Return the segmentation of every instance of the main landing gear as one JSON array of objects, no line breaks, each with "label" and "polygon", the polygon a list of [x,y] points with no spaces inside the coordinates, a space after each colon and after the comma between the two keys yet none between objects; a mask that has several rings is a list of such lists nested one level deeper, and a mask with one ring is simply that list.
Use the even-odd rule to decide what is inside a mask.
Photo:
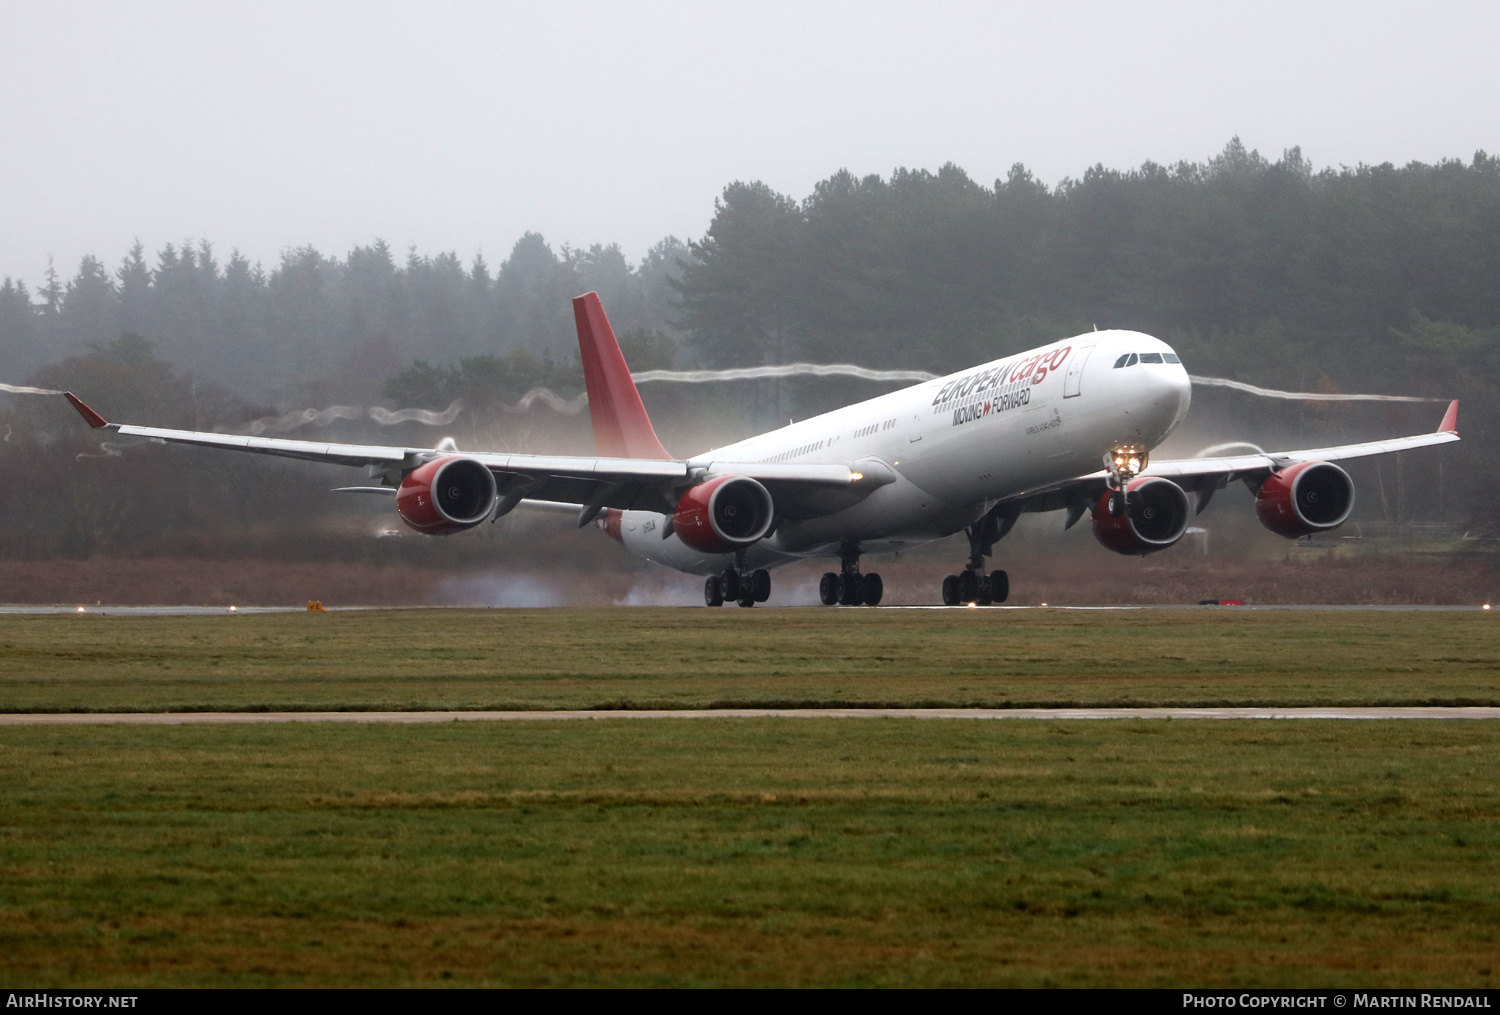
[{"label": "main landing gear", "polygon": [[769,572],[763,568],[745,572],[745,551],[739,551],[735,558],[735,566],[724,571],[720,575],[709,576],[705,583],[705,604],[710,607],[721,607],[726,601],[737,602],[739,606],[747,608],[767,601],[771,591],[771,578]]},{"label": "main landing gear", "polygon": [[1007,572],[998,569],[987,574],[971,567],[956,575],[948,575],[942,581],[942,598],[945,606],[956,606],[971,603],[982,606],[1003,602],[1008,598],[1009,584]]},{"label": "main landing gear", "polygon": [[862,605],[877,606],[883,597],[883,581],[878,573],[861,575],[858,566],[859,550],[850,546],[840,550],[841,571],[824,573],[820,581],[820,600],[824,606],[843,605],[849,606]]},{"label": "main landing gear", "polygon": [[1012,514],[1001,517],[987,515],[976,524],[966,529],[971,551],[966,569],[959,574],[946,576],[942,583],[942,601],[945,606],[972,604],[983,606],[1005,602],[1009,593],[1009,579],[1004,569],[985,573],[985,557],[993,550],[993,544],[1005,535],[1013,524],[1017,515]]}]

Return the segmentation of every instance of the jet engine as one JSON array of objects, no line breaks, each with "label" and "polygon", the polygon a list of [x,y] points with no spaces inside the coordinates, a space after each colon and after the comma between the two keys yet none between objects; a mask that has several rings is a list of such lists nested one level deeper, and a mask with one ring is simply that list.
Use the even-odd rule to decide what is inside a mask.
[{"label": "jet engine", "polygon": [[1191,513],[1187,494],[1175,483],[1159,477],[1136,478],[1128,484],[1125,507],[1116,514],[1111,514],[1111,500],[1118,497],[1118,491],[1107,491],[1096,504],[1092,513],[1092,525],[1095,536],[1102,545],[1117,553],[1128,555],[1144,555],[1173,546],[1185,533]]},{"label": "jet engine", "polygon": [[399,515],[408,526],[426,535],[443,535],[464,531],[484,521],[493,508],[497,492],[496,479],[487,467],[471,459],[449,456],[427,463],[407,475],[398,491],[397,506]]},{"label": "jet engine", "polygon": [[1272,474],[1264,483],[1257,494],[1256,509],[1260,521],[1269,530],[1287,538],[1295,538],[1335,528],[1348,519],[1354,504],[1354,485],[1348,474],[1337,465],[1326,462],[1305,462]]},{"label": "jet engine", "polygon": [[725,476],[697,485],[686,492],[678,502],[673,519],[674,532],[684,543],[702,552],[725,553],[749,546],[766,536],[775,517],[771,495],[761,483],[749,477]]}]

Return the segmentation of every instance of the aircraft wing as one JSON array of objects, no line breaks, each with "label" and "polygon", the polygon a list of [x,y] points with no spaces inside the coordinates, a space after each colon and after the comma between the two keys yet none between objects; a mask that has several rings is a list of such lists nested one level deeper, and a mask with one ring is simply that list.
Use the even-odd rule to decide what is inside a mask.
[{"label": "aircraft wing", "polygon": [[[1159,461],[1152,461],[1142,475],[1189,479],[1208,477],[1233,479],[1248,473],[1277,471],[1295,464],[1312,461],[1337,461],[1397,452],[1458,441],[1457,424],[1458,401],[1454,400],[1449,406],[1437,430],[1429,433],[1393,439],[1312,449],[1272,452],[1233,456]],[[1101,469],[1096,478],[1103,479],[1105,474]]]},{"label": "aircraft wing", "polygon": [[496,476],[500,496],[582,505],[588,508],[610,508],[671,513],[685,489],[701,481],[725,474],[757,479],[767,487],[778,507],[799,515],[804,505],[818,505],[831,496],[853,502],[891,479],[861,473],[842,465],[750,464],[643,459],[516,455],[479,453],[463,455],[487,466]]},{"label": "aircraft wing", "polygon": [[[778,502],[796,503],[831,494],[857,499],[895,477],[876,463],[863,473],[847,466],[822,464],[703,462],[638,458],[453,452],[440,449],[330,443],[182,430],[110,423],[70,392],[64,395],[91,427],[163,442],[254,453],[344,466],[367,467],[371,476],[383,476],[393,490],[405,473],[437,458],[457,454],[482,464],[495,474],[501,502],[541,501],[584,506],[589,518],[604,508],[649,510],[670,513],[684,489],[700,481],[720,475],[748,476],[766,484]],[[382,487],[344,487],[350,492],[375,492]]]},{"label": "aircraft wing", "polygon": [[[1458,400],[1451,401],[1437,431],[1394,439],[1312,449],[1306,449],[1213,457],[1151,461],[1141,476],[1169,478],[1187,490],[1208,495],[1235,479],[1248,479],[1257,484],[1269,474],[1303,462],[1343,460],[1392,453],[1459,441],[1457,426]],[[1104,494],[1109,473],[1102,470],[1022,493],[1001,503],[994,510],[1005,530],[1020,513],[1068,509],[1068,528]],[[1207,502],[1206,496],[1199,498],[1200,510]]]}]

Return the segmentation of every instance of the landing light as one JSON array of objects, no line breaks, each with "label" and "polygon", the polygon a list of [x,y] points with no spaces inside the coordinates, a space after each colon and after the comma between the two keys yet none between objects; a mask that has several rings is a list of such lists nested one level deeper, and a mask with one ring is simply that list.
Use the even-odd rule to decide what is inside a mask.
[{"label": "landing light", "polygon": [[864,477],[863,473],[859,472],[851,472],[851,479],[856,482],[862,480]]},{"label": "landing light", "polygon": [[1125,487],[1148,466],[1149,456],[1145,446],[1134,444],[1123,444],[1117,446],[1103,456],[1103,461],[1113,486]]}]

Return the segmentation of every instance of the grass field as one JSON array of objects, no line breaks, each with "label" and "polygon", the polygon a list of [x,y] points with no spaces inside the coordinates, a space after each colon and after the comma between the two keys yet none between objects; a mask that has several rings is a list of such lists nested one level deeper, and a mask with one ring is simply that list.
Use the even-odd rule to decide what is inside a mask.
[{"label": "grass field", "polygon": [[1500,618],[1488,613],[1237,611],[951,611],[622,609],[367,612],[209,617],[0,616],[0,711],[122,711],[292,709],[514,709],[802,705],[989,706],[1500,704]]},{"label": "grass field", "polygon": [[[1500,953],[1500,771],[1494,722],[798,720],[793,719],[562,723],[0,728],[0,978],[30,986],[551,984],[686,985],[1491,985]],[[799,704],[992,705],[1500,703],[1496,618],[1477,613],[656,610],[356,613],[188,618],[0,617],[0,710],[532,708]]]},{"label": "grass field", "polygon": [[1500,953],[1500,880],[1494,877],[1500,793],[1491,722],[1019,722],[768,720],[354,726],[0,729],[0,978],[29,986],[545,984],[830,985],[1491,985]]}]

